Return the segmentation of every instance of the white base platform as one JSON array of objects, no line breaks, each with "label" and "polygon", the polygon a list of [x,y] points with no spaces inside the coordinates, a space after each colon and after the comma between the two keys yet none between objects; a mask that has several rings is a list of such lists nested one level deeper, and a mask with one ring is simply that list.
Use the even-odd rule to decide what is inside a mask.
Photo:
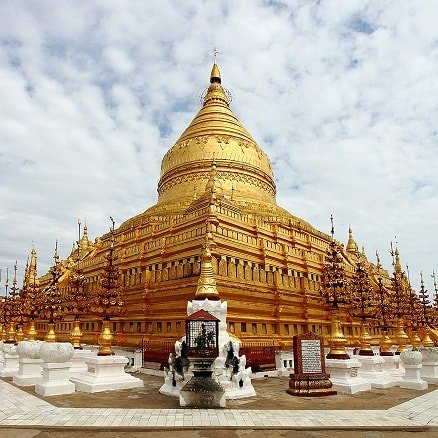
[{"label": "white base platform", "polygon": [[33,386],[38,383],[42,382],[42,372],[41,368],[42,364],[42,359],[19,358],[19,368],[18,373],[13,378],[13,383],[19,386]]},{"label": "white base platform", "polygon": [[70,377],[73,377],[85,372],[87,372],[87,368],[86,359],[90,357],[95,357],[97,352],[92,352],[88,350],[75,349],[73,356],[70,360],[72,365],[70,369]]},{"label": "white base platform", "polygon": [[383,370],[389,374],[393,377],[398,379],[400,381],[405,372],[400,359],[400,356],[396,355],[392,355],[394,356],[380,356],[384,361],[382,365]]},{"label": "white base platform", "polygon": [[428,388],[428,384],[425,380],[419,381],[411,381],[403,379],[399,384],[399,388],[418,390],[424,390]]},{"label": "white base platform", "polygon": [[19,358],[18,355],[12,355],[5,353],[4,354],[3,367],[0,372],[0,377],[13,377],[11,376],[17,375],[19,368],[19,361],[18,363]]},{"label": "white base platform", "polygon": [[347,360],[337,359],[326,359],[326,372],[330,374],[330,380],[333,384],[333,388],[339,392],[349,394],[354,394],[358,392],[370,390],[371,388],[371,383],[362,377],[358,375],[358,370],[361,366],[361,364],[356,358],[346,359]]},{"label": "white base platform", "polygon": [[423,361],[422,366],[420,373],[421,378],[427,382],[431,384],[438,384],[438,362],[424,362]]},{"label": "white base platform", "polygon": [[394,377],[388,373],[383,370],[383,365],[385,361],[382,356],[363,356],[357,355],[356,359],[361,363],[362,367],[358,369],[358,374],[362,377],[370,382],[372,388],[385,389],[397,386],[400,380],[400,377]]},{"label": "white base platform", "polygon": [[94,357],[89,357],[85,359],[88,371],[75,376],[70,379],[74,384],[77,391],[92,393],[111,390],[128,389],[143,386],[143,381],[130,375],[124,371],[124,367],[128,363],[128,359],[123,356],[98,356]]},{"label": "white base platform", "polygon": [[75,385],[69,381],[69,369],[71,365],[71,362],[57,363],[44,363],[42,365],[42,369],[43,375],[42,382],[35,385],[35,392],[40,395],[45,396],[68,394],[75,392]]}]

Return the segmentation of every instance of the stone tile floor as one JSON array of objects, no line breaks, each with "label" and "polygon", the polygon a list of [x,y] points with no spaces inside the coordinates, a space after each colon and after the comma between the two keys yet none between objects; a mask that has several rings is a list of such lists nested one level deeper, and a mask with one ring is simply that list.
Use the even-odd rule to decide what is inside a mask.
[{"label": "stone tile floor", "polygon": [[84,427],[88,429],[133,429],[194,428],[223,428],[256,429],[260,428],[273,429],[306,429],[333,428],[337,429],[368,428],[378,429],[383,428],[406,428],[422,430],[432,427],[438,427],[438,389],[386,410],[281,410],[209,409],[144,409],[56,407],[49,403],[50,399],[42,400],[22,390],[3,380],[0,380],[0,426],[51,428],[77,428]]}]

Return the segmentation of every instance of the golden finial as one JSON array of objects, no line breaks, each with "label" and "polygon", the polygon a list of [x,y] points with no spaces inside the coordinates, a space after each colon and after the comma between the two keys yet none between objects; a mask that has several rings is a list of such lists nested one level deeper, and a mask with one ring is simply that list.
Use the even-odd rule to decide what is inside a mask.
[{"label": "golden finial", "polygon": [[333,242],[334,240],[334,225],[333,216],[331,213],[330,217],[331,225],[331,236]]},{"label": "golden finial", "polygon": [[216,49],[217,48],[214,48],[213,53],[214,61],[213,66],[211,72],[210,79],[210,83],[221,83],[221,77],[219,69],[216,63],[216,59],[218,52]]},{"label": "golden finial", "polygon": [[197,300],[201,300],[208,299],[214,301],[220,300],[219,294],[217,290],[216,283],[213,272],[212,262],[211,247],[210,240],[211,234],[208,229],[209,225],[207,224],[206,230],[205,243],[204,241],[201,257],[201,269],[200,276],[198,282],[197,288],[194,299]]},{"label": "golden finial", "polygon": [[434,270],[433,273],[431,275],[432,279],[433,277],[434,283],[434,287],[435,293],[438,293],[437,285],[436,281],[436,277],[435,272]]}]

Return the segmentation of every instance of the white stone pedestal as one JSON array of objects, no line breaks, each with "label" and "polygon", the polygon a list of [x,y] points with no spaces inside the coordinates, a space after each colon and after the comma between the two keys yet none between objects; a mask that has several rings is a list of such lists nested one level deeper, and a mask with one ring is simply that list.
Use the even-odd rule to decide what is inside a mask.
[{"label": "white stone pedestal", "polygon": [[292,351],[280,350],[275,351],[275,362],[278,376],[283,377],[288,377],[293,371],[293,355]]},{"label": "white stone pedestal", "polygon": [[72,357],[70,361],[72,365],[70,369],[70,377],[74,377],[82,373],[87,372],[87,366],[86,362],[87,358],[96,356],[96,352],[92,352],[88,350],[75,349]]},{"label": "white stone pedestal", "polygon": [[384,389],[392,387],[397,386],[400,379],[392,376],[388,373],[383,370],[383,365],[384,361],[383,357],[379,356],[365,356],[357,355],[356,358],[362,365],[358,370],[358,374],[370,382],[372,388]]},{"label": "white stone pedestal", "polygon": [[40,395],[45,396],[68,394],[75,392],[75,385],[69,381],[69,369],[71,365],[71,362],[51,363],[44,362],[42,365],[42,382],[35,385],[35,392]]},{"label": "white stone pedestal", "polygon": [[421,365],[422,358],[422,354],[418,351],[407,351],[401,353],[400,358],[404,365],[405,370],[405,374],[399,384],[401,388],[421,390],[427,389],[428,385],[427,381],[422,380],[420,376],[421,372],[422,364]]},{"label": "white stone pedestal", "polygon": [[343,360],[339,359],[326,359],[326,372],[330,374],[330,380],[333,384],[333,388],[339,392],[349,394],[353,394],[362,391],[366,391],[372,388],[369,381],[358,375],[358,370],[361,366],[361,363],[356,358]]},{"label": "white stone pedestal", "polygon": [[401,365],[401,361],[399,356],[396,355],[392,356],[381,356],[384,360],[382,367],[385,372],[389,374],[392,378],[398,382],[400,382],[405,372],[403,367]]},{"label": "white stone pedestal", "polygon": [[19,386],[33,386],[38,383],[42,382],[42,370],[41,372],[42,360],[40,359],[35,359],[20,357],[19,362],[19,369],[17,375],[13,376],[13,383]]},{"label": "white stone pedestal", "polygon": [[0,377],[10,377],[16,375],[18,371],[19,366],[18,361],[19,358],[17,353],[15,344],[4,343],[3,348],[3,364],[2,368],[0,372]]},{"label": "white stone pedestal", "polygon": [[19,366],[18,373],[13,378],[13,382],[19,386],[32,386],[42,381],[42,372],[41,367],[42,361],[40,357],[40,350],[43,343],[37,339],[33,341],[22,341],[18,343],[16,350],[19,357]]},{"label": "white stone pedestal", "polygon": [[422,379],[432,384],[438,384],[438,347],[420,347],[419,350],[422,355],[422,366],[420,374]]},{"label": "white stone pedestal", "polygon": [[124,367],[128,363],[128,359],[123,356],[98,356],[94,357],[89,357],[85,359],[87,366],[87,371],[71,378],[71,380],[75,385],[77,391],[92,393],[110,390],[127,389],[143,386],[143,381],[130,375],[124,371]]}]

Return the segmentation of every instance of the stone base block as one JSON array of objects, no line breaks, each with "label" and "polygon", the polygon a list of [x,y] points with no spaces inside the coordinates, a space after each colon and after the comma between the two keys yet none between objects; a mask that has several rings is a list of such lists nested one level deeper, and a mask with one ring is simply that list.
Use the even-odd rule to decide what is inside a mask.
[{"label": "stone base block", "polygon": [[427,382],[423,380],[419,381],[415,381],[403,380],[399,382],[399,384],[400,388],[418,390],[424,390],[428,388],[428,384]]},{"label": "stone base block", "polygon": [[90,357],[95,357],[96,353],[86,350],[75,349],[73,356],[70,360],[72,365],[70,369],[70,376],[75,376],[82,373],[87,372],[87,368],[86,359]]},{"label": "stone base block", "polygon": [[395,356],[380,356],[384,361],[382,364],[382,369],[393,377],[396,378],[400,379],[404,374],[404,369],[400,360],[400,356],[393,355]]},{"label": "stone base block", "polygon": [[10,355],[5,353],[4,355],[3,366],[1,370],[0,371],[0,377],[11,377],[17,374],[19,369],[18,355]]},{"label": "stone base block", "polygon": [[35,392],[40,395],[45,396],[68,394],[75,392],[75,385],[69,381],[69,369],[72,363],[66,362],[63,363],[42,363],[42,369],[43,373],[42,382],[35,385]]},{"label": "stone base block", "polygon": [[422,369],[421,367],[420,374],[421,378],[431,384],[437,384],[438,382],[438,362],[423,362],[422,365]]},{"label": "stone base block", "polygon": [[226,401],[225,392],[221,385],[216,382],[212,377],[203,377],[193,376],[190,380],[180,391],[180,406],[187,407],[205,409],[224,407],[226,407]]},{"label": "stone base block", "polygon": [[59,395],[70,394],[75,392],[75,386],[72,382],[63,383],[47,382],[45,383],[39,383],[35,385],[35,392],[40,395],[45,396],[50,396]]},{"label": "stone base block", "polygon": [[400,381],[400,377],[395,377],[383,370],[383,364],[385,363],[385,359],[380,356],[362,356],[358,355],[357,358],[362,366],[358,371],[359,375],[370,382],[372,388],[385,389],[397,386],[399,381]]},{"label": "stone base block", "polygon": [[33,386],[42,382],[42,376],[41,374],[38,376],[13,376],[13,383],[17,385],[18,386],[24,387]]},{"label": "stone base block", "polygon": [[361,363],[355,358],[353,359],[340,360],[338,359],[326,359],[326,370],[330,375],[330,380],[333,385],[333,389],[339,392],[349,394],[354,394],[358,392],[370,390],[371,388],[371,383],[362,377],[358,375],[358,370],[361,366]]},{"label": "stone base block", "polygon": [[87,366],[87,372],[82,373],[75,376],[70,379],[75,385],[77,391],[92,393],[111,390],[128,389],[143,386],[143,381],[130,375],[123,370],[128,361],[127,357],[121,356],[97,356],[95,357],[89,357],[85,359]]},{"label": "stone base block", "polygon": [[291,395],[302,397],[319,397],[323,396],[336,395],[337,391],[333,389],[332,383],[329,379],[330,375],[321,373],[319,374],[291,374],[290,376],[289,387],[286,392]]},{"label": "stone base block", "polygon": [[421,378],[425,381],[430,384],[438,384],[438,377],[430,376],[422,376]]},{"label": "stone base block", "polygon": [[19,386],[33,386],[38,383],[42,382],[42,374],[41,369],[42,361],[41,359],[19,358],[19,368],[18,373],[13,378],[13,383]]}]

